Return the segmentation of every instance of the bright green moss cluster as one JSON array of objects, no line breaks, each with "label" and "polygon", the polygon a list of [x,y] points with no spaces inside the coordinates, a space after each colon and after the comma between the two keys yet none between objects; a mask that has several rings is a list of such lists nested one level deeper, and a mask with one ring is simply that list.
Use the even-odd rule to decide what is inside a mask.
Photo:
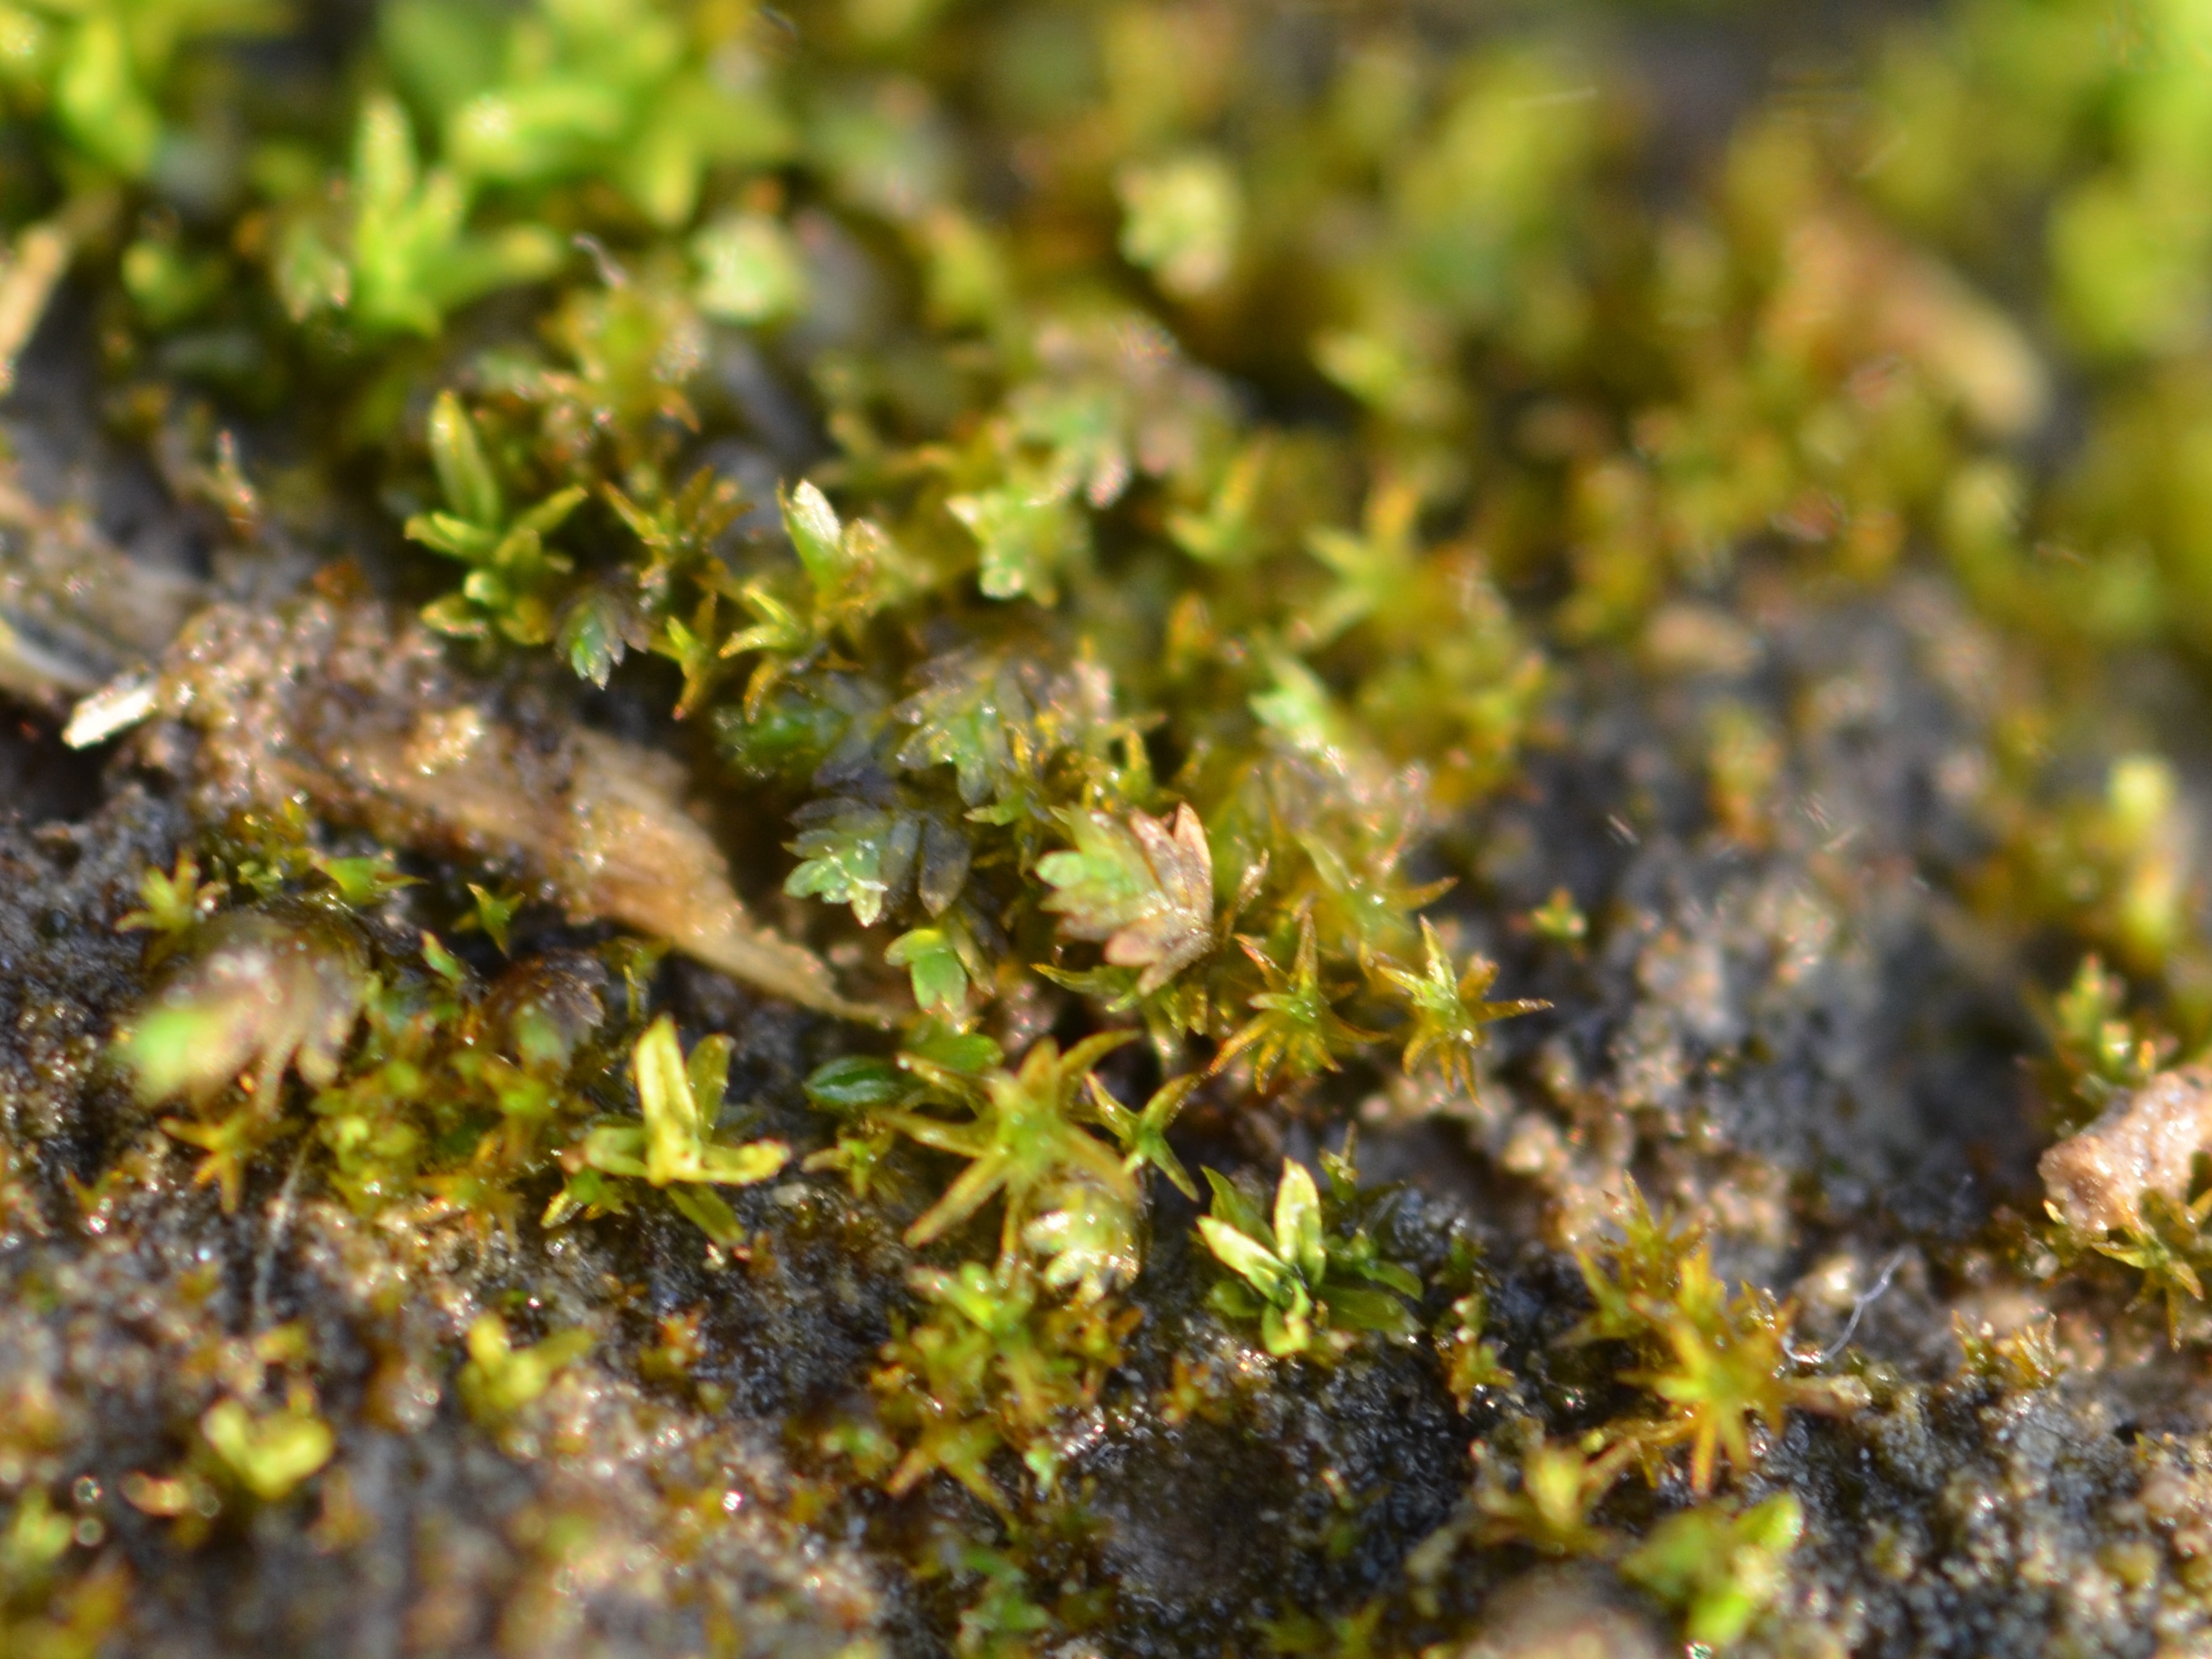
[{"label": "bright green moss cluster", "polygon": [[[1588,1313],[1550,1341],[1594,1424],[1555,1432],[1500,1354],[1473,1247],[1420,1268],[1387,1254],[1349,1152],[1267,1160],[1268,1197],[1214,1169],[1195,1238],[1160,1248],[1186,1112],[1326,1131],[1391,1091],[1479,1116],[1495,1023],[1541,1012],[1471,940],[1506,933],[1579,965],[1607,928],[1565,887],[1523,917],[1442,910],[1481,812],[1520,790],[1585,663],[1613,652],[1657,674],[1742,668],[1758,647],[1729,612],[1754,580],[1836,603],[1940,578],[1986,630],[1989,766],[1951,781],[1985,834],[1957,876],[1959,923],[2047,964],[2053,1128],[2072,1128],[2212,1033],[2212,971],[2181,774],[2147,738],[2115,750],[2076,697],[2121,652],[2158,650],[2201,676],[2211,642],[2212,14],[2196,0],[1962,4],[1869,41],[1861,94],[1829,112],[1754,105],[1697,177],[1652,183],[1613,15],[1595,6],[1511,29],[1331,17],[1303,45],[1265,0],[990,5],[853,0],[773,10],[734,0],[385,0],[361,38],[304,45],[303,19],[256,0],[26,0],[0,6],[2,342],[22,348],[65,260],[91,307],[110,423],[223,522],[215,584],[263,606],[393,596],[479,685],[564,719],[650,730],[746,854],[735,886],[853,1011],[888,1009],[888,1033],[844,1028],[805,1080],[817,1145],[724,1123],[730,1038],[681,1035],[654,990],[659,946],[624,936],[508,961],[512,933],[609,917],[439,844],[378,847],[339,811],[227,818],[141,887],[152,989],[113,1052],[231,1210],[257,1170],[302,1169],[365,1219],[442,1202],[489,1240],[667,1207],[731,1260],[753,1249],[736,1190],[811,1175],[899,1220],[911,1298],[845,1413],[805,1437],[836,1482],[894,1499],[964,1490],[971,1536],[912,1544],[908,1565],[967,1586],[944,1638],[961,1654],[1043,1654],[1094,1631],[1052,1575],[1085,1514],[1066,1472],[1157,1308],[1234,1345],[1239,1361],[1175,1354],[1170,1423],[1384,1352],[1416,1355],[1463,1415],[1508,1404],[1439,1543],[1611,1561],[1707,1650],[1742,1641],[1777,1596],[1804,1520],[1794,1496],[1746,1491],[1794,1419],[1864,1409],[1870,1389],[1795,1339],[1796,1307],[1722,1274],[1704,1225],[1658,1220],[1632,1186],[1613,1231],[1573,1233]],[[1779,844],[1791,741],[1766,710],[1731,697],[1702,708],[1695,763],[1713,838],[1754,859]],[[0,1646],[93,1652],[105,1580],[52,1586],[68,1538],[35,1488],[0,1535]],[[194,1466],[216,1487],[283,1504],[332,1458],[332,1436],[308,1396],[208,1411]],[[2203,1198],[2154,1194],[2139,1229],[2029,1243],[2132,1269],[2179,1337],[2208,1270]],[[523,1344],[493,1312],[470,1326],[459,1396],[496,1431],[592,1347],[577,1329]],[[1392,1653],[1384,1589],[1360,1612],[1280,1622],[1279,1652]],[[25,1203],[0,1144],[0,1221]]]},{"label": "bright green moss cluster", "polygon": [[1417,1328],[1405,1299],[1421,1295],[1421,1279],[1403,1266],[1383,1259],[1364,1229],[1344,1233],[1340,1216],[1356,1190],[1357,1172],[1348,1160],[1330,1160],[1331,1202],[1325,1202],[1306,1167],[1286,1160],[1275,1197],[1270,1224],[1233,1183],[1209,1170],[1214,1193],[1212,1212],[1197,1223],[1209,1249],[1234,1276],[1218,1283],[1209,1300],[1232,1319],[1259,1318],[1265,1348],[1279,1358],[1344,1350],[1365,1330],[1404,1338]]}]

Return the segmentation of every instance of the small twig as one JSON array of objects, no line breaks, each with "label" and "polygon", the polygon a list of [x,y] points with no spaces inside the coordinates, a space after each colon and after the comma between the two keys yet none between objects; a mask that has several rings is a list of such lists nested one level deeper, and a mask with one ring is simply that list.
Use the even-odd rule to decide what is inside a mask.
[{"label": "small twig", "polygon": [[0,272],[0,397],[13,390],[17,359],[44,315],[54,291],[69,262],[74,248],[73,239],[60,224],[45,221],[23,231]]},{"label": "small twig", "polygon": [[1873,1285],[1855,1299],[1844,1328],[1832,1343],[1817,1356],[1816,1364],[1826,1364],[1837,1358],[1851,1342],[1866,1311],[1890,1287],[1895,1275],[1911,1255],[1910,1249],[1901,1249],[1890,1257]]},{"label": "small twig", "polygon": [[295,1208],[296,1190],[313,1139],[303,1138],[278,1194],[271,1208],[257,1256],[252,1295],[250,1328],[257,1332],[264,1327],[269,1290],[276,1252],[291,1225]]},{"label": "small twig", "polygon": [[571,237],[571,243],[592,258],[602,284],[610,290],[620,290],[627,287],[629,279],[627,272],[600,240],[588,232],[579,232]]}]

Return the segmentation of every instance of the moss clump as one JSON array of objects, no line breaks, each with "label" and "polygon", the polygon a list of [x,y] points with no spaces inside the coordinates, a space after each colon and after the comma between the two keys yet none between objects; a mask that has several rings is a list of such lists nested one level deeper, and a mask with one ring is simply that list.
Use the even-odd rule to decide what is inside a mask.
[{"label": "moss clump", "polygon": [[[2204,267],[2212,241],[2202,24],[2187,5],[1967,4],[1832,35],[1734,8],[1310,14],[1262,0],[950,7],[925,0],[392,0],[331,14],[224,0],[0,3],[1,685],[26,711],[0,759],[35,826],[0,827],[0,1644],[48,1654],[237,1649],[1033,1654],[1479,1654],[1568,1639],[1801,1653],[2178,1652],[2212,1623],[2199,1559],[2205,1195],[2177,1141],[2088,1220],[2045,1209],[2039,1150],[2178,1087],[2212,1027],[2202,863]],[[1723,122],[1668,81],[1668,52],[1757,68]],[[1810,44],[1853,95],[1809,104],[1774,66]]]}]

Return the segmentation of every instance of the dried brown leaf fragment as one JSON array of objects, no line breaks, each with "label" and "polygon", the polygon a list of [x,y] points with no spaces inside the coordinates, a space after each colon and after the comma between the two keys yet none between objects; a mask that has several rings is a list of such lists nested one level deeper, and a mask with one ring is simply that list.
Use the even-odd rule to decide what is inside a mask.
[{"label": "dried brown leaf fragment", "polygon": [[565,722],[538,719],[501,707],[496,688],[471,684],[449,668],[441,645],[415,621],[370,603],[315,597],[276,616],[214,606],[189,627],[163,665],[159,706],[200,734],[193,765],[196,811],[210,821],[303,796],[333,820],[364,825],[388,843],[430,854],[509,866],[542,884],[577,915],[604,918],[665,939],[686,953],[771,993],[842,1017],[882,1022],[884,1012],[843,996],[828,969],[812,952],[754,921],[736,894],[722,850],[686,809],[686,772],[672,757]]},{"label": "dried brown leaf fragment", "polygon": [[2092,1124],[2048,1149],[2039,1162],[2050,1211],[2069,1227],[2090,1234],[2140,1226],[2143,1195],[2158,1191],[2178,1201],[2187,1201],[2195,1156],[2212,1143],[2212,1066],[2197,1064],[2160,1072],[2139,1089],[2119,1096]]}]

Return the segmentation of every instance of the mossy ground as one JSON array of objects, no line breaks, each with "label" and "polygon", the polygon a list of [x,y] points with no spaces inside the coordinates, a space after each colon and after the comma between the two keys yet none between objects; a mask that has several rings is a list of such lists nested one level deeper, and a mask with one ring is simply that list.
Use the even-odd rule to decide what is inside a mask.
[{"label": "mossy ground", "polygon": [[2212,1239],[2180,1190],[2097,1238],[2046,1217],[2038,1154],[2212,1034],[2203,409],[2212,286],[2212,84],[2192,0],[1877,9],[1352,7],[577,0],[282,9],[236,0],[0,4],[0,354],[11,377],[0,499],[0,1652],[15,1654],[1433,1655],[2175,1655],[2212,1652]]}]

